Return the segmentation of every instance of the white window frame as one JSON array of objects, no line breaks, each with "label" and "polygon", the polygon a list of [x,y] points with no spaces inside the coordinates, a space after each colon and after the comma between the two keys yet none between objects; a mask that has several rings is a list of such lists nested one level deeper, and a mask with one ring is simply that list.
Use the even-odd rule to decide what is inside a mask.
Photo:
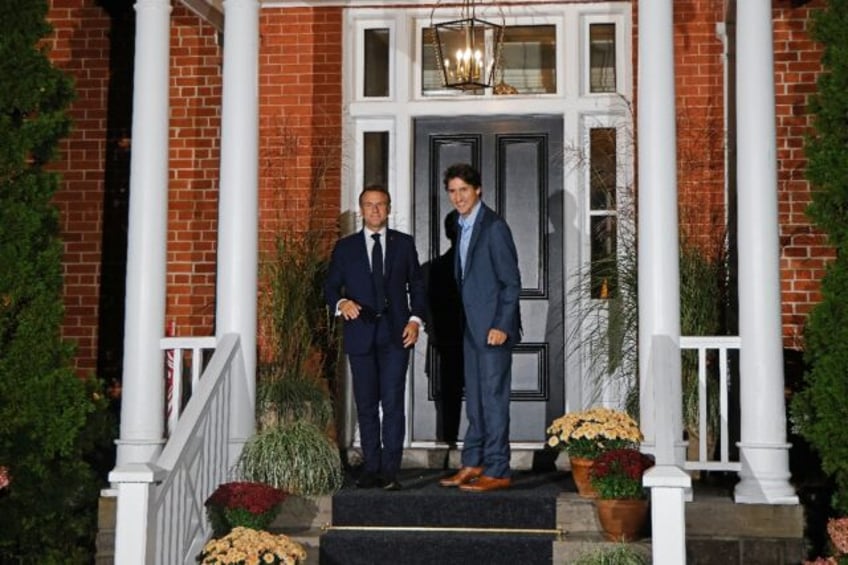
[{"label": "white window frame", "polygon": [[[585,159],[580,171],[581,197],[579,201],[582,239],[581,246],[581,263],[586,264],[591,260],[591,221],[593,217],[604,216],[615,216],[617,225],[616,232],[618,261],[622,259],[621,238],[635,235],[635,217],[628,212],[635,206],[635,194],[633,194],[633,183],[632,164],[635,157],[633,149],[632,129],[628,125],[627,121],[631,117],[616,113],[585,113],[580,116],[580,151]],[[616,130],[616,205],[614,214],[607,210],[591,210],[591,188],[590,137],[591,129],[611,128]],[[620,210],[629,210],[623,215]]]},{"label": "white window frame", "polygon": [[[585,13],[580,17],[580,47],[579,51],[580,57],[578,65],[580,69],[580,95],[590,97],[629,96],[631,89],[632,79],[626,57],[630,50],[625,44],[626,38],[629,34],[625,27],[625,19],[623,14],[598,13],[593,11]],[[615,24],[615,87],[614,92],[604,92],[594,93],[590,91],[591,86],[590,65],[590,28],[591,24]]]},{"label": "white window frame", "polygon": [[[579,120],[580,186],[578,204],[580,208],[580,258],[578,262],[581,276],[588,274],[587,269],[591,260],[591,221],[593,217],[616,217],[616,259],[619,266],[625,259],[625,253],[628,248],[621,243],[627,238],[635,238],[636,230],[633,164],[635,160],[633,130],[629,122],[633,117],[627,113],[603,113],[587,112],[580,115]],[[617,169],[616,174],[616,206],[613,215],[606,210],[591,210],[591,165],[589,161],[591,153],[591,130],[599,128],[613,128],[616,132]],[[620,380],[614,378],[606,380],[604,385],[598,386],[599,375],[591,372],[605,369],[588,360],[591,352],[584,350],[578,357],[582,359],[584,382],[584,403],[601,403],[607,406],[619,408],[623,405],[624,399]],[[593,325],[607,327],[609,299],[592,298],[590,292],[584,292],[580,299],[581,303],[590,304],[589,308],[599,314]],[[580,332],[581,336],[596,332],[597,328],[581,327]],[[577,344],[585,347],[585,337],[580,337]],[[583,320],[584,325],[589,320]]]},{"label": "white window frame", "polygon": [[[565,82],[565,67],[563,51],[560,47],[564,43],[565,31],[565,16],[560,13],[542,13],[535,15],[511,15],[521,9],[506,5],[503,9],[503,22],[506,27],[517,26],[552,25],[556,28],[556,65],[557,89],[555,93],[509,95],[510,98],[532,97],[537,98],[558,98],[564,95],[563,86]],[[444,99],[451,99],[476,100],[505,97],[493,94],[493,89],[487,88],[482,95],[470,95],[454,89],[447,88],[424,95],[423,90],[422,72],[423,56],[422,50],[424,29],[430,26],[431,20],[428,12],[427,17],[419,16],[413,18],[415,44],[411,46],[415,61],[412,71],[411,91],[415,100],[430,101]],[[452,15],[458,19],[460,15],[458,8],[455,13],[445,8],[440,11],[440,16],[436,21],[448,21]],[[500,15],[496,18],[486,18],[478,13],[478,17],[496,23],[501,19]]]},{"label": "white window frame", "polygon": [[[390,101],[395,99],[397,90],[396,71],[397,33],[395,19],[377,19],[365,18],[355,20],[354,44],[355,64],[353,76],[354,80],[354,89],[352,98],[357,101]],[[382,97],[364,96],[365,62],[365,32],[374,29],[388,29],[389,35],[388,87],[389,92],[388,96]]]}]

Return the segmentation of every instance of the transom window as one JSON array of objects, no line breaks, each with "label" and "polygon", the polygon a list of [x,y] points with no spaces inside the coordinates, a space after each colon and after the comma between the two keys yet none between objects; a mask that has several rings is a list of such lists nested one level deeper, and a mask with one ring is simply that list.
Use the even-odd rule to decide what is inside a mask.
[{"label": "transom window", "polygon": [[[501,73],[495,77],[494,95],[514,94],[553,94],[557,93],[556,25],[514,25],[506,26],[501,54]],[[426,27],[421,34],[422,42],[420,46],[422,57],[421,77],[422,93],[426,96],[452,94],[452,90],[444,90],[432,41],[433,28]],[[482,89],[473,94],[483,94]]]}]

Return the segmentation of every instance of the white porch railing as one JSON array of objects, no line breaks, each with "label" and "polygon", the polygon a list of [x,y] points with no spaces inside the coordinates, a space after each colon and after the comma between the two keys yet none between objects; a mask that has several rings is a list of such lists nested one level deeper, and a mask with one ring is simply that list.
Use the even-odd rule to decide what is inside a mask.
[{"label": "white porch railing", "polygon": [[[212,337],[167,337],[160,340],[160,347],[165,353],[167,369],[166,378],[166,408],[167,430],[169,437],[175,429],[183,408],[196,388],[207,361],[206,355],[216,349],[216,339]],[[187,384],[184,379],[185,368],[189,371],[189,379]]]},{"label": "white porch railing", "polygon": [[[698,354],[698,409],[699,421],[698,426],[700,442],[697,459],[685,461],[685,469],[691,471],[695,470],[714,471],[731,471],[738,472],[741,468],[741,463],[737,460],[731,460],[729,452],[730,442],[729,422],[730,402],[730,372],[729,351],[739,351],[741,342],[738,336],[688,336],[680,338],[681,352],[685,350],[696,350]],[[717,373],[718,378],[719,426],[714,432],[716,440],[720,446],[718,458],[714,460],[708,450],[708,399],[707,384],[708,378],[714,378],[709,372],[708,355],[710,351],[718,352]],[[734,400],[738,400],[738,390],[734,390]]]},{"label": "white porch railing", "polygon": [[[158,460],[153,464],[134,464],[114,469],[109,478],[118,487],[118,507],[115,546],[115,562],[124,565],[153,563],[171,565],[196,563],[196,558],[211,532],[205,516],[204,502],[217,486],[226,481],[231,464],[231,413],[244,407],[231,407],[234,388],[247,386],[239,337],[233,333],[222,337],[202,374],[192,378],[191,396],[183,412],[179,412],[180,401],[172,405],[172,414],[177,413],[176,425]],[[175,359],[182,358],[182,350],[192,350],[192,370],[202,364],[201,351],[208,348],[211,338],[166,338],[161,341],[164,349],[175,349]],[[175,362],[174,382],[181,380],[182,371],[177,371]],[[172,393],[172,403],[183,396]]]}]

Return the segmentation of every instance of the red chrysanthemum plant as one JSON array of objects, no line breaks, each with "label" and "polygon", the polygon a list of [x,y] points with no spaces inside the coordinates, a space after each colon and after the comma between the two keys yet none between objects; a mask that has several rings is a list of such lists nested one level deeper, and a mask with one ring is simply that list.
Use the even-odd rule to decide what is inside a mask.
[{"label": "red chrysanthemum plant", "polygon": [[207,512],[215,537],[224,536],[234,528],[240,526],[256,530],[265,530],[273,521],[279,513],[281,504],[286,497],[286,492],[282,490],[263,483],[253,482],[231,482],[220,485],[205,502]]},{"label": "red chrysanthemum plant", "polygon": [[600,499],[640,499],[645,498],[646,494],[642,484],[642,477],[645,471],[654,465],[654,460],[650,457],[633,448],[611,449],[602,453],[596,458],[590,472],[591,483],[596,490]]}]

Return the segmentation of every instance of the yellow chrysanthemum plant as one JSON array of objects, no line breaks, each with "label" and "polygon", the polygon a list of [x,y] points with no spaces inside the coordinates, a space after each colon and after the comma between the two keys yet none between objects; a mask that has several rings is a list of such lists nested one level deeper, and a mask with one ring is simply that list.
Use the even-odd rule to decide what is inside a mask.
[{"label": "yellow chrysanthemum plant", "polygon": [[636,421],[625,412],[608,408],[598,407],[584,411],[568,413],[554,420],[547,429],[548,438],[547,443],[549,447],[566,451],[570,457],[594,459],[604,452],[612,449],[637,448],[642,441],[643,436]]},{"label": "yellow chrysanthemum plant", "polygon": [[307,553],[302,545],[281,534],[273,534],[263,530],[255,530],[239,526],[233,529],[225,536],[211,540],[205,545],[199,558],[199,564],[204,565],[221,565],[225,564],[240,565],[300,565],[305,563]]}]

